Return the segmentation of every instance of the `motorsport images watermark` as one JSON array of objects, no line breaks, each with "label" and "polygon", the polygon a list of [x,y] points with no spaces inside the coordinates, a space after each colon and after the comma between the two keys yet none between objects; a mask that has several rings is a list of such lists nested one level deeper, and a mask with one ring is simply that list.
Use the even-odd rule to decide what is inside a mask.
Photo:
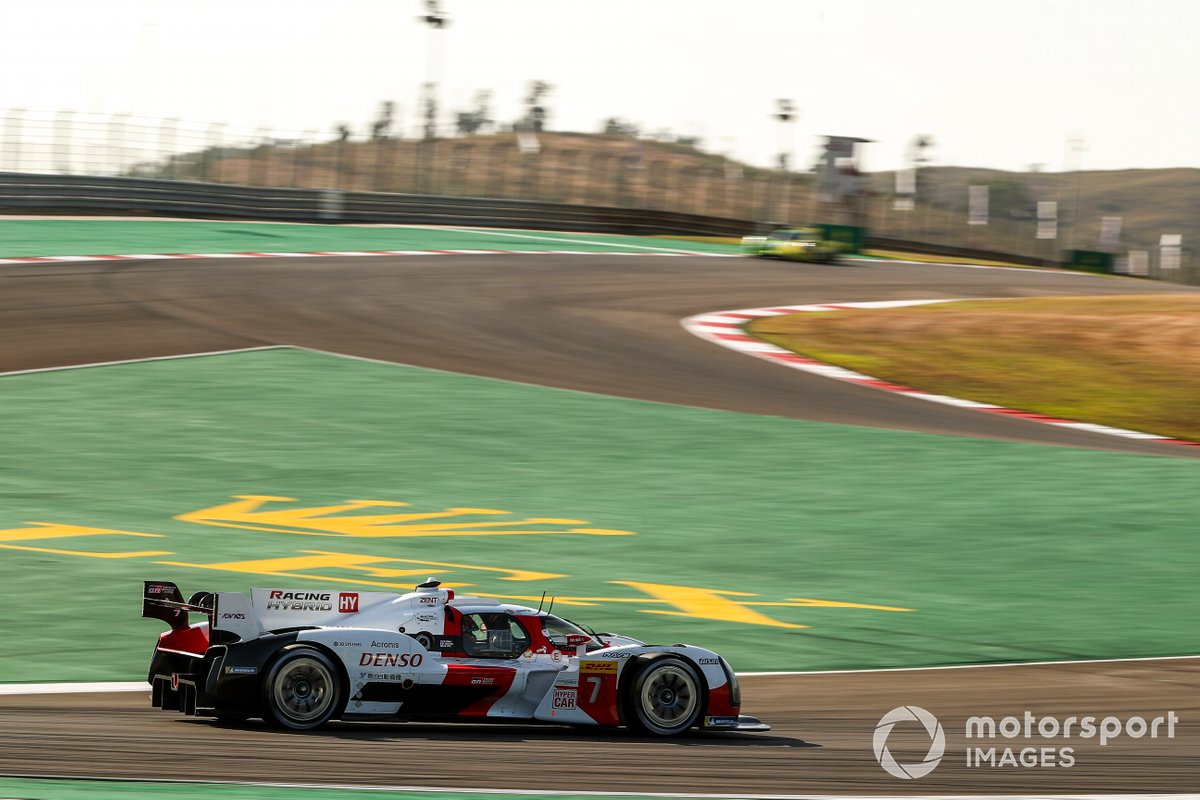
[{"label": "motorsport images watermark", "polygon": [[[1021,717],[1007,716],[998,719],[988,716],[971,716],[964,724],[965,762],[966,767],[1069,768],[1076,764],[1075,747],[1060,746],[1059,742],[1097,739],[1101,747],[1122,736],[1134,739],[1149,738],[1174,738],[1176,725],[1181,718],[1173,711],[1148,719],[1142,716],[1119,717],[1069,716],[1061,719],[1050,715],[1039,717],[1026,709]],[[907,780],[918,779],[932,772],[944,758],[946,747],[946,735],[941,723],[932,713],[920,707],[910,705],[892,709],[881,718],[874,732],[873,747],[875,758],[883,769],[894,777]],[[899,763],[888,748],[888,739],[896,725],[905,722],[917,722],[923,727],[930,740],[928,751],[921,760],[910,763]],[[1052,739],[1053,745],[1044,744]]]}]

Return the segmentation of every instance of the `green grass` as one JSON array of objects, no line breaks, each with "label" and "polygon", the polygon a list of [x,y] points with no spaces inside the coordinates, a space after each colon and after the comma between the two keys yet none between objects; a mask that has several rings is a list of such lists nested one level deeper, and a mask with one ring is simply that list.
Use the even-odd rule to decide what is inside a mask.
[{"label": "green grass", "polygon": [[[206,800],[293,800],[298,797],[314,800],[368,800],[372,798],[387,798],[391,800],[428,800],[433,792],[396,789],[365,788],[357,790],[345,787],[321,788],[309,785],[303,786],[267,785],[248,783],[222,783],[77,779],[37,779],[0,777],[0,791],[4,796],[29,800],[111,800],[176,798]],[[438,790],[435,795],[442,800],[523,800],[528,794],[495,792],[481,793],[468,790]],[[591,795],[583,796],[555,795],[555,800],[603,800],[603,796]],[[637,796],[621,795],[621,800],[638,800]]]},{"label": "green grass", "polygon": [[[1200,462],[879,430],[680,407],[569,392],[288,350],[0,377],[0,404],[6,411],[4,498],[0,519],[0,681],[133,680],[144,674],[147,647],[163,626],[137,617],[137,597],[142,579],[176,580],[185,592],[277,586],[408,587],[432,573],[465,590],[537,601],[543,590],[558,598],[555,609],[590,624],[655,641],[696,643],[720,650],[740,670],[850,668],[1029,660],[1177,655],[1192,652],[1200,638],[1200,597],[1197,593]],[[626,536],[586,535],[333,537],[203,524],[180,517],[250,494],[297,498],[272,507],[311,507],[357,499],[403,502],[419,513],[461,508],[504,510],[486,520],[557,519],[520,526],[534,530],[605,529],[633,532]],[[312,551],[384,559],[359,566],[290,567],[285,578],[252,560],[311,557]],[[26,539],[35,523],[82,526],[156,535]],[[689,598],[672,588],[667,603],[645,584],[706,589],[713,594]],[[558,576],[519,579],[477,567],[534,570]],[[64,646],[88,634],[87,658],[63,658]],[[906,608],[912,611],[821,605],[813,600]]]},{"label": "green grass", "polygon": [[738,252],[736,247],[710,242],[686,242],[652,237],[460,228],[384,227],[341,225],[316,225],[199,221],[142,220],[0,219],[0,258],[32,256],[159,253],[298,252],[333,250],[420,250],[431,249],[564,250],[638,252],[652,253],[658,251],[716,253]]}]

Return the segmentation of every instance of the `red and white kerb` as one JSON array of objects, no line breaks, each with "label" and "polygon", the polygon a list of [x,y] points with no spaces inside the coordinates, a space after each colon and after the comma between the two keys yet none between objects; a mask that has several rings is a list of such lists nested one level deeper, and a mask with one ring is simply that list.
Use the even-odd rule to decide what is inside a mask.
[{"label": "red and white kerb", "polygon": [[905,395],[914,398],[953,406],[1006,415],[1057,426],[1124,438],[1164,442],[1189,446],[1200,446],[1200,442],[1196,442],[1143,432],[1065,419],[954,397],[925,392],[808,358],[757,338],[746,332],[745,327],[752,320],[764,317],[807,312],[826,312],[847,309],[884,309],[955,301],[944,299],[872,301],[770,307],[711,312],[690,317],[681,321],[681,325],[692,334],[724,347],[785,366],[829,378]]}]

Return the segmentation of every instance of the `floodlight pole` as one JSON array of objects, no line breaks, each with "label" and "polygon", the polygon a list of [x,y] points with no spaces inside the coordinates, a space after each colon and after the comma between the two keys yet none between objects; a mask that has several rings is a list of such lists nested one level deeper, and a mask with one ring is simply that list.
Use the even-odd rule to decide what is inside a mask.
[{"label": "floodlight pole", "polygon": [[790,221],[783,218],[785,213],[788,185],[791,137],[788,127],[789,123],[793,123],[797,117],[794,101],[786,98],[776,99],[776,111],[773,117],[780,123],[779,130],[779,152],[778,159],[780,174],[780,188],[774,222],[786,223]]},{"label": "floodlight pole", "polygon": [[1082,154],[1086,149],[1086,140],[1081,136],[1074,136],[1069,141],[1070,152],[1074,156],[1075,182],[1074,200],[1072,206],[1071,224],[1067,241],[1067,251],[1074,250],[1074,239],[1079,213],[1079,205],[1081,189]]},{"label": "floodlight pole", "polygon": [[[433,113],[437,114],[437,89],[441,68],[441,54],[437,32],[445,29],[450,23],[448,16],[441,10],[439,0],[426,0],[426,13],[416,19],[429,27],[429,35],[427,39],[427,50],[426,79],[424,86],[425,104],[426,114],[432,105]],[[424,130],[424,138],[431,139],[436,137],[436,119],[430,119],[427,115]]]}]

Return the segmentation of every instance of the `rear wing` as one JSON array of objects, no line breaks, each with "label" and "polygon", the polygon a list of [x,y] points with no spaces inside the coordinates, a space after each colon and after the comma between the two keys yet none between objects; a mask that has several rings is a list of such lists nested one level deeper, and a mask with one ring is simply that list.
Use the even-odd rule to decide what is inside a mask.
[{"label": "rear wing", "polygon": [[252,639],[262,634],[263,630],[245,594],[230,592],[217,593],[197,592],[185,602],[182,594],[175,583],[164,581],[144,581],[141,617],[158,619],[167,622],[174,631],[189,627],[189,612],[204,614],[208,619],[210,629],[228,631],[241,640]]},{"label": "rear wing", "polygon": [[188,612],[203,613],[211,617],[215,612],[210,593],[198,593],[192,597],[190,602],[185,602],[182,594],[175,583],[164,581],[144,581],[143,588],[141,617],[163,620],[175,631],[189,626]]}]

